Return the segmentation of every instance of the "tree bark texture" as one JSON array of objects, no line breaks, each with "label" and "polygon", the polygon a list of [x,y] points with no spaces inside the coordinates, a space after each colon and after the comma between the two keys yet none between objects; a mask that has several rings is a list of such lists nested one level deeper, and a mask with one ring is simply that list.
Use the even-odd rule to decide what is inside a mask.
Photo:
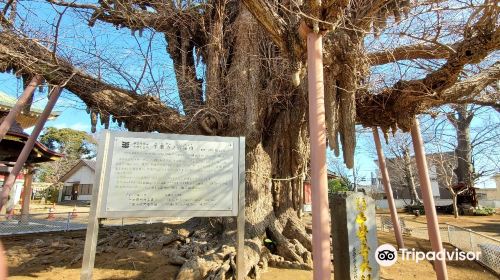
[{"label": "tree bark texture", "polygon": [[470,126],[474,113],[467,111],[467,105],[455,105],[456,116],[449,117],[456,130],[457,144],[455,151],[455,155],[457,159],[457,166],[454,170],[458,183],[463,182],[468,187],[473,187],[474,175],[474,171],[472,161],[472,147],[470,135]]}]

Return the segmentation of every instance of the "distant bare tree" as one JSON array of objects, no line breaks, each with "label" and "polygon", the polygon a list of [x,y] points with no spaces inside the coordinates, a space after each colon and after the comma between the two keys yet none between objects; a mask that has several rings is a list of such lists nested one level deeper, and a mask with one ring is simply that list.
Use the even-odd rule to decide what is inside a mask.
[{"label": "distant bare tree", "polygon": [[459,215],[457,200],[457,196],[464,193],[468,191],[468,188],[466,187],[462,189],[455,189],[456,185],[454,182],[455,180],[455,176],[453,172],[453,167],[456,162],[455,158],[452,153],[448,152],[437,151],[433,156],[429,158],[430,163],[434,170],[438,183],[440,187],[444,187],[451,194],[452,200],[453,212],[456,219]]},{"label": "distant bare tree", "polygon": [[[500,164],[499,166],[500,154],[496,148],[500,143],[500,122],[495,113],[480,106],[473,106],[465,104],[455,105],[448,109],[444,109],[447,122],[437,119],[434,125],[434,138],[431,144],[431,149],[435,152],[433,157],[431,158],[432,164],[436,166],[436,171],[440,185],[445,187],[451,194],[453,201],[454,216],[458,218],[457,196],[468,192],[472,193],[472,189],[478,180],[495,174],[500,171]],[[481,121],[472,128],[472,123],[475,118]],[[452,125],[449,133],[446,125],[448,122]]]},{"label": "distant bare tree", "polygon": [[411,137],[406,133],[396,133],[394,136],[389,138],[387,145],[384,146],[385,154],[387,157],[387,165],[390,170],[390,179],[393,186],[402,186],[407,189],[410,196],[410,205],[414,205],[421,204],[422,202],[417,192],[417,187],[415,175],[415,165],[411,158],[410,152],[412,148]]}]

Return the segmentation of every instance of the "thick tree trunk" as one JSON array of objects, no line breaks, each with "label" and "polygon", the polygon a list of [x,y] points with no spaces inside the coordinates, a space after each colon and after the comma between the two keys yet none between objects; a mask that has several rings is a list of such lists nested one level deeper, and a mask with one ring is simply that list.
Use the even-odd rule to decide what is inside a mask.
[{"label": "thick tree trunk", "polygon": [[[305,82],[299,87],[293,87],[290,79],[291,67],[285,60],[278,59],[279,53],[274,45],[266,38],[257,22],[244,7],[240,5],[240,11],[232,26],[232,32],[238,34],[231,43],[233,51],[230,58],[231,64],[223,73],[227,73],[221,83],[227,91],[226,96],[230,96],[221,115],[227,115],[224,129],[216,134],[234,136],[243,134],[246,138],[246,207],[245,212],[246,220],[245,245],[246,273],[257,277],[259,270],[266,266],[269,261],[270,265],[312,269],[311,238],[298,216],[302,187],[303,174],[307,168],[307,162],[309,157]],[[178,279],[185,277],[193,277],[192,271],[200,271],[204,263],[213,263],[209,256],[203,256],[203,262],[193,258],[182,266]],[[270,255],[262,245],[263,239],[271,239],[277,249],[272,253],[280,256]],[[223,232],[231,232],[235,225],[233,219],[222,219]],[[219,261],[219,265],[223,268],[223,261]]]},{"label": "thick tree trunk", "polygon": [[[222,116],[227,116],[224,121],[224,129],[217,131],[217,134],[231,136],[242,135],[246,136],[246,207],[245,211],[246,221],[246,272],[257,276],[259,269],[257,263],[269,263],[279,266],[306,268],[312,268],[311,247],[311,237],[305,232],[305,228],[298,216],[302,186],[303,173],[307,170],[307,163],[309,156],[307,122],[306,84],[302,83],[301,87],[293,87],[290,77],[291,68],[287,61],[280,59],[278,50],[263,34],[261,28],[244,6],[240,6],[240,11],[231,26],[232,32],[237,34],[230,43],[232,52],[228,60],[232,62],[219,74],[226,73],[225,78],[220,81],[226,91],[218,96],[227,96],[222,112],[217,112]],[[271,239],[276,247],[276,251],[271,253],[279,255],[270,257],[263,251],[262,240]],[[185,263],[179,275],[192,275],[187,272],[200,265],[199,261]],[[234,227],[234,219],[222,219],[223,232],[230,232]],[[211,104],[219,103],[212,99]],[[210,258],[206,255],[205,262]]]},{"label": "thick tree trunk", "polygon": [[297,217],[301,189],[300,182],[301,176],[306,167],[309,153],[306,112],[306,92],[303,85],[298,88],[292,88],[291,80],[280,81],[276,76],[287,77],[290,70],[286,62],[277,63],[274,61],[278,53],[276,47],[263,37],[263,33],[257,22],[242,5],[234,24],[235,31],[238,35],[234,41],[232,62],[225,80],[230,97],[227,107],[228,113],[227,135],[244,135],[246,139],[246,197],[247,237],[251,238],[264,234],[276,217],[285,227],[287,219],[293,216]]},{"label": "thick tree trunk", "polygon": [[452,122],[456,128],[457,140],[457,146],[455,150],[455,154],[457,159],[457,166],[454,172],[456,174],[458,183],[462,182],[468,187],[472,187],[474,179],[474,171],[472,163],[472,146],[470,136],[470,125],[473,117],[473,113],[467,111],[467,105],[457,105],[455,108],[457,115]]}]

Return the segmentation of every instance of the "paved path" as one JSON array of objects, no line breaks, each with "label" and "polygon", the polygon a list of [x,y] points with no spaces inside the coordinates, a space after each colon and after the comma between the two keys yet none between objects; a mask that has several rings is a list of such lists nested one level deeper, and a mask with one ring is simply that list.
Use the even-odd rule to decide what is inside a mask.
[{"label": "paved path", "polygon": [[32,219],[26,222],[23,222],[18,219],[9,219],[11,220],[0,221],[0,236],[20,234],[34,233],[43,232],[60,231],[77,230],[86,229],[87,225],[83,223],[74,222],[70,220],[70,222],[58,220],[53,221],[45,219]]}]

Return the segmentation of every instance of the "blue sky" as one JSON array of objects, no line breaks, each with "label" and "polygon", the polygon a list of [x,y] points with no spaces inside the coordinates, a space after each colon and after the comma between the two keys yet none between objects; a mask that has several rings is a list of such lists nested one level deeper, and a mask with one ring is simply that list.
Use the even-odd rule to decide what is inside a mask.
[{"label": "blue sky", "polygon": [[[87,131],[90,132],[90,120],[89,115],[85,112],[85,108],[83,102],[77,102],[75,97],[70,93],[65,90],[56,105],[54,111],[58,111],[62,114],[57,119],[47,122],[46,126],[52,126],[60,128],[69,127],[74,129]],[[0,90],[8,94],[13,97],[16,97],[22,93],[22,81],[17,79],[13,75],[9,74],[0,73]],[[44,107],[47,101],[47,93],[45,88],[43,92],[35,91],[34,106],[42,108]],[[31,132],[30,128],[27,132]]]}]

